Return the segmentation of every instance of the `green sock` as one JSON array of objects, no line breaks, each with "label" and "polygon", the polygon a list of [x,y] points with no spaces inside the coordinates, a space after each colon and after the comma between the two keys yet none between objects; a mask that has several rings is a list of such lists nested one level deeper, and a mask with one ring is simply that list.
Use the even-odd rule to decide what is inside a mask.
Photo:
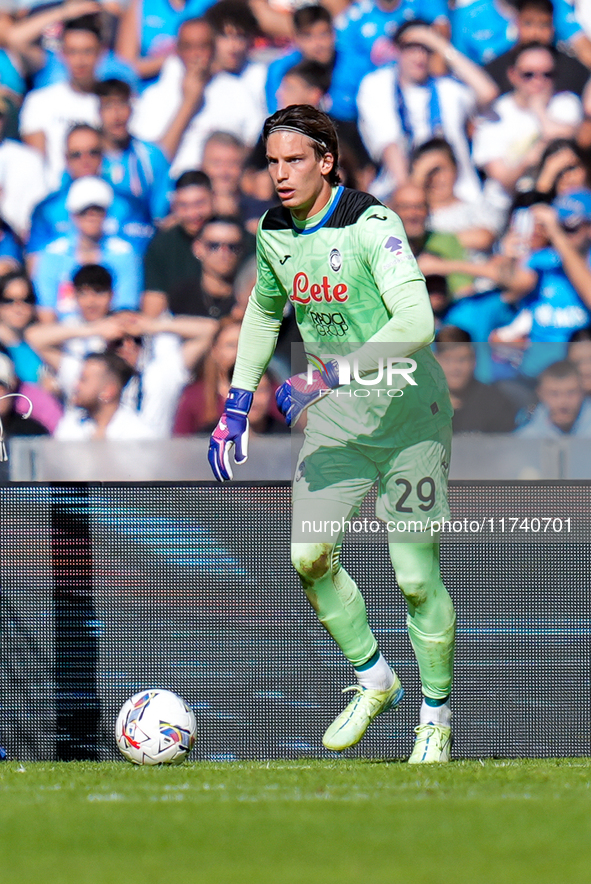
[{"label": "green sock", "polygon": [[448,697],[452,685],[456,618],[451,598],[441,580],[439,568],[439,545],[435,543],[392,543],[390,547],[390,553],[400,587],[406,599],[408,608],[407,624],[410,640],[417,659],[424,694],[433,700],[443,700]]}]

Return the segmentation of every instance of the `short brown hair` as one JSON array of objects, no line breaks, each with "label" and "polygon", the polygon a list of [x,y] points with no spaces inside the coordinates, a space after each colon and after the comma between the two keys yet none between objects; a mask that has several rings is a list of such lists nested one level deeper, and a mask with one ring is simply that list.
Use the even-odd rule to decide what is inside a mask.
[{"label": "short brown hair", "polygon": [[266,119],[263,128],[263,139],[266,145],[270,133],[276,128],[287,127],[297,130],[312,141],[315,156],[319,161],[329,152],[333,157],[334,161],[333,166],[328,175],[328,180],[331,185],[338,185],[340,181],[338,172],[339,156],[339,148],[337,132],[333,123],[327,114],[309,105],[293,105],[286,108],[279,110]]},{"label": "short brown hair", "polygon": [[542,383],[544,379],[555,379],[559,380],[574,376],[578,378],[580,377],[577,367],[574,363],[568,360],[561,360],[556,362],[555,362],[545,368],[538,377],[538,385]]},{"label": "short brown hair", "polygon": [[471,344],[472,340],[471,335],[463,329],[453,325],[448,325],[442,327],[437,333],[435,337],[436,352],[442,352],[458,344]]},{"label": "short brown hair", "polygon": [[101,364],[109,376],[117,385],[122,390],[127,384],[137,373],[124,359],[114,352],[108,350],[101,352],[91,352],[84,357],[84,362],[93,361]]}]

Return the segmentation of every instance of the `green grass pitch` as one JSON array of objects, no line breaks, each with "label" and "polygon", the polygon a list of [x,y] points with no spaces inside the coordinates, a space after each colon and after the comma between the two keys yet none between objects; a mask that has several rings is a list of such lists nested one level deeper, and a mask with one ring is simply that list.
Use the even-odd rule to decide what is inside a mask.
[{"label": "green grass pitch", "polygon": [[417,769],[404,764],[341,759],[328,761],[193,763],[174,768],[136,768],[126,763],[5,763],[0,766],[0,881],[33,884],[158,884],[165,882],[224,884],[448,884],[585,884],[591,880],[591,760],[466,761]]}]

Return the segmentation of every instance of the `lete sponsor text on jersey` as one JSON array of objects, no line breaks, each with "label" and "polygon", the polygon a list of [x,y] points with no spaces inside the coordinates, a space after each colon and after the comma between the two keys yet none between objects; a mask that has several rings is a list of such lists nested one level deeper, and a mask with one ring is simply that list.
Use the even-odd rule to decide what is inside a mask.
[{"label": "lete sponsor text on jersey", "polygon": [[333,286],[327,276],[323,276],[321,282],[311,282],[307,274],[303,270],[295,274],[293,280],[292,291],[289,296],[291,301],[302,304],[307,304],[311,302],[330,302],[335,301],[341,303],[347,302],[349,296],[347,283],[338,283]]}]

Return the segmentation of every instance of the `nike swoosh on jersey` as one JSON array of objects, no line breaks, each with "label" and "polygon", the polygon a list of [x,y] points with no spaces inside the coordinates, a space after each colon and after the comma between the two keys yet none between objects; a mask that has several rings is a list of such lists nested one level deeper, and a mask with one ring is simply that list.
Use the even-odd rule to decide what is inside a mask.
[{"label": "nike swoosh on jersey", "polygon": [[284,259],[280,259],[280,264],[283,265],[284,265],[289,258],[291,258],[291,255],[286,255],[282,258]]}]

